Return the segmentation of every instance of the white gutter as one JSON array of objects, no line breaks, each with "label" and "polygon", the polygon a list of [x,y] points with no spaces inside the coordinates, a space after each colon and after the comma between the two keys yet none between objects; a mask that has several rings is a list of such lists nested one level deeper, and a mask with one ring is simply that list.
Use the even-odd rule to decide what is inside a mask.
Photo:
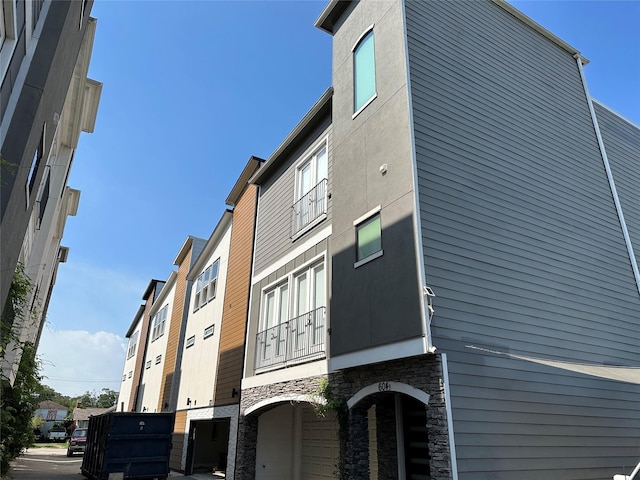
[{"label": "white gutter", "polygon": [[420,205],[415,134],[415,130],[410,77],[410,65],[408,49],[408,37],[406,27],[406,13],[404,1],[401,3],[403,26],[405,62],[407,85],[407,103],[409,115],[409,130],[412,160],[412,173],[414,204],[412,219],[413,221],[416,262],[418,273],[419,295],[423,298],[420,303],[421,317],[421,328],[423,348],[424,353],[435,353],[436,349],[432,342],[431,327],[431,320],[433,311],[432,304],[433,291],[427,286],[426,273],[424,258],[424,248],[422,234],[422,219],[420,213]]},{"label": "white gutter", "polygon": [[622,208],[616,188],[613,176],[599,127],[598,121],[595,112],[584,74],[583,67],[582,58],[579,53],[573,56],[576,60],[590,112],[595,132],[602,158],[614,202],[621,226],[636,284],[637,289],[640,295],[640,273],[624,217]]}]

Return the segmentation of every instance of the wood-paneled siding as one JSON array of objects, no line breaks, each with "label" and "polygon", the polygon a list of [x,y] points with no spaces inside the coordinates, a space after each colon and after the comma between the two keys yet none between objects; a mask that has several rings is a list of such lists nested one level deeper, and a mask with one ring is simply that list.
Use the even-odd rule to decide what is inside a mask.
[{"label": "wood-paneled siding", "polygon": [[275,261],[285,255],[315,231],[331,223],[331,199],[327,200],[327,219],[296,240],[292,242],[292,208],[295,201],[295,175],[297,166],[316,151],[326,137],[327,139],[328,169],[328,181],[327,192],[331,192],[332,150],[332,141],[330,120],[328,116],[299,147],[286,159],[282,163],[279,169],[275,172],[262,184],[260,189],[255,248],[254,274],[258,274]]},{"label": "wood-paneled siding", "polygon": [[234,208],[228,269],[228,274],[225,292],[220,339],[218,364],[214,402],[216,406],[238,403],[240,395],[232,396],[233,388],[239,393],[242,375],[243,359],[249,291],[257,190],[257,185],[248,185]]},{"label": "wood-paneled siding", "polygon": [[571,55],[491,2],[409,2],[405,2],[421,222],[427,283],[437,292],[432,330],[434,345],[448,356],[459,479],[593,479],[610,477],[618,466],[629,463],[638,450],[640,421],[638,385],[602,379],[507,356],[513,354],[595,364],[638,364],[639,329],[630,327],[640,315],[640,303],[577,67]]},{"label": "wood-paneled siding", "polygon": [[[636,262],[640,264],[640,191],[638,187],[640,183],[640,128],[621,117],[609,109],[594,101],[594,106],[600,130],[622,208],[625,220],[636,258]],[[637,319],[633,319],[634,324],[637,325]]]},{"label": "wood-paneled siding", "polygon": [[164,407],[165,403],[171,405],[172,384],[175,373],[177,355],[177,351],[180,347],[180,334],[182,327],[182,320],[187,287],[187,281],[186,277],[191,266],[192,249],[190,249],[186,254],[178,267],[175,289],[174,300],[171,313],[171,320],[167,340],[167,344],[163,368],[163,375],[158,404],[157,411],[165,411]]},{"label": "wood-paneled siding", "polygon": [[172,470],[183,471],[182,464],[182,456],[185,440],[185,433],[187,433],[187,410],[175,411],[175,419],[174,428],[172,436],[172,446],[170,454],[170,467]]}]

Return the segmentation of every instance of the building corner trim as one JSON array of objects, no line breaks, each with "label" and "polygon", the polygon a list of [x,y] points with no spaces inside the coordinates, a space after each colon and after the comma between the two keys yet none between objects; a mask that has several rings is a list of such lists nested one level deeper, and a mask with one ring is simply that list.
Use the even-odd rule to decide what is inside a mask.
[{"label": "building corner trim", "polygon": [[617,191],[611,168],[593,105],[593,101],[588,88],[583,68],[583,59],[579,53],[574,56],[576,61],[590,113],[597,141],[606,173],[615,206],[624,238],[638,293],[640,294],[640,273],[624,216],[622,206]]}]

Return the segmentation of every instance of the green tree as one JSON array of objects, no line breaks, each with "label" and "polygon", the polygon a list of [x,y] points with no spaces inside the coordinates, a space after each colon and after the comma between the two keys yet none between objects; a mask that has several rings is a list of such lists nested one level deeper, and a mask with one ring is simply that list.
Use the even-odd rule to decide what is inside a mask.
[{"label": "green tree", "polygon": [[109,408],[116,404],[118,398],[119,392],[117,392],[107,388],[103,388],[101,393],[98,397],[96,402],[96,406],[102,408]]},{"label": "green tree", "polygon": [[[5,477],[8,471],[12,460],[22,453],[24,449],[32,445],[35,438],[32,427],[32,417],[37,407],[36,392],[40,384],[40,363],[36,356],[36,349],[32,343],[21,342],[14,326],[36,319],[36,312],[28,307],[28,302],[32,288],[31,281],[25,273],[22,265],[18,264],[9,290],[9,294],[0,319],[0,360],[3,366],[0,385],[0,476]],[[5,357],[9,347],[22,351],[13,386],[5,374]]]},{"label": "green tree", "polygon": [[11,461],[22,453],[24,449],[32,445],[35,439],[32,427],[32,419],[37,407],[37,402],[35,398],[35,394],[41,378],[39,374],[40,364],[36,356],[36,350],[32,344],[25,344],[16,377],[13,387],[7,378],[1,378],[0,423],[2,434],[0,441],[0,476],[4,477],[8,473]]}]

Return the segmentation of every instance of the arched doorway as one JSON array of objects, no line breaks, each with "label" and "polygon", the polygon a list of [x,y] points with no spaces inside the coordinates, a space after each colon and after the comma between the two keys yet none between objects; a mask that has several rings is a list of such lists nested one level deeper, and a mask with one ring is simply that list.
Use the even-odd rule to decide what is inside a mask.
[{"label": "arched doorway", "polygon": [[[429,395],[409,385],[397,382],[383,382],[365,387],[348,400],[347,404],[350,409],[350,434],[351,438],[348,455],[351,473],[354,477],[375,480],[395,478],[402,480],[426,480],[430,478],[430,469],[431,453],[429,448],[428,409]],[[368,473],[362,465],[368,465]]]}]

